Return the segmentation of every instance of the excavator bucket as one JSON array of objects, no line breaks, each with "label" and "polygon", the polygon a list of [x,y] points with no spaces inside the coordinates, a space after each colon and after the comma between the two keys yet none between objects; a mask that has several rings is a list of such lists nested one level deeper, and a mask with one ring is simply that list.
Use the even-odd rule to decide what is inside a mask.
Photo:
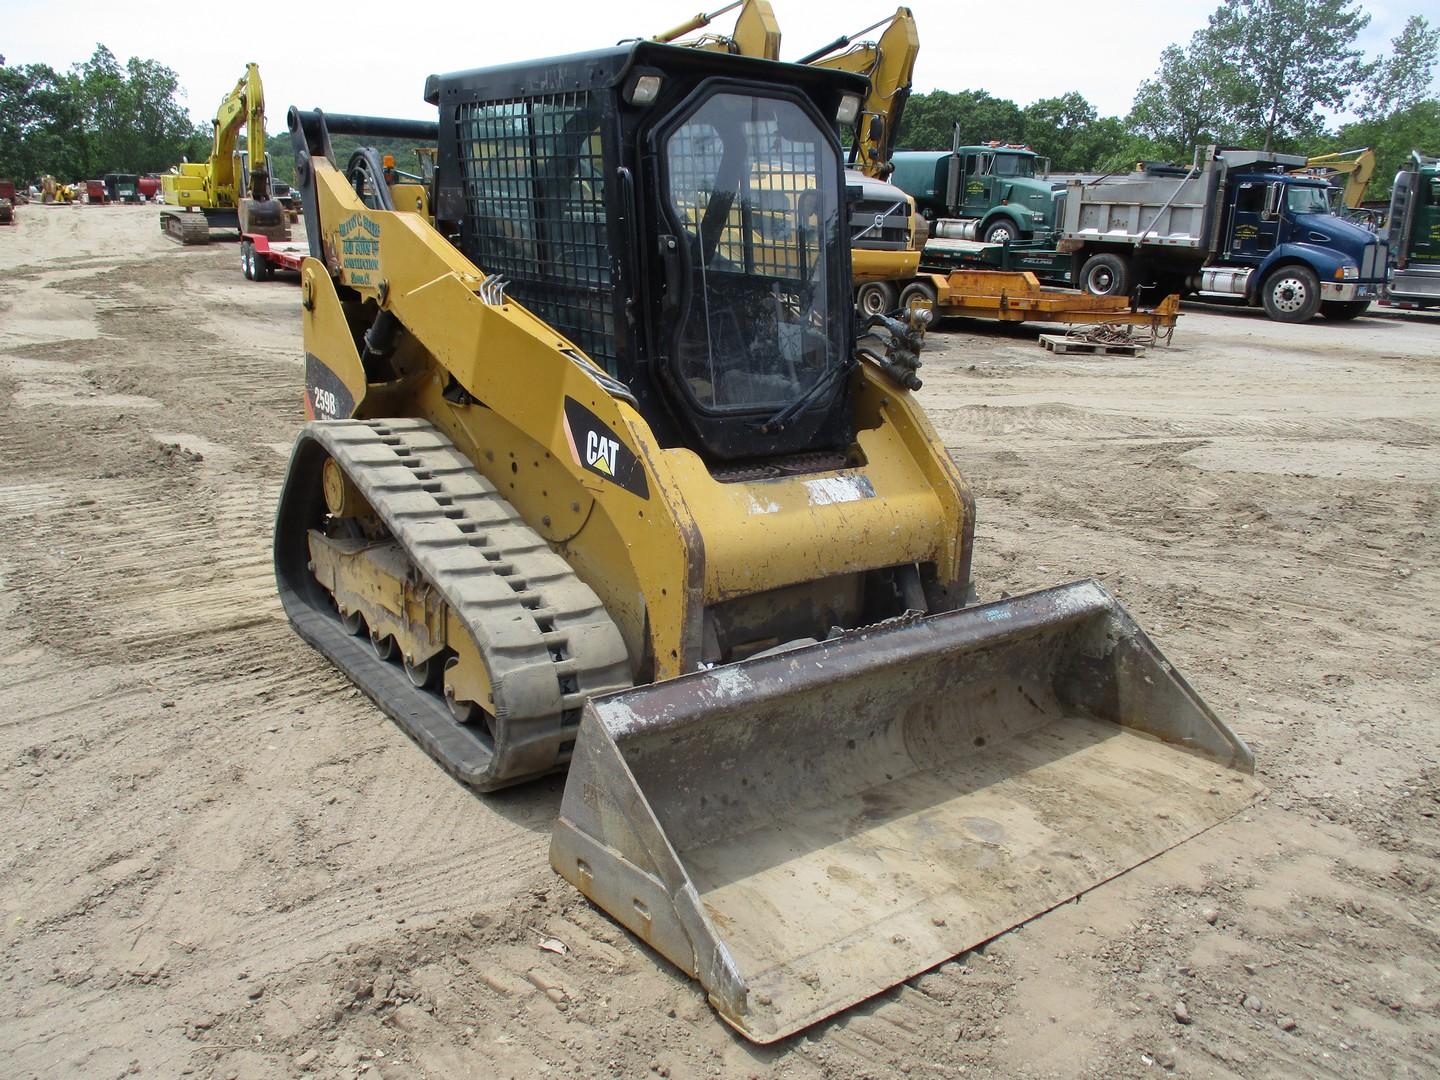
[{"label": "excavator bucket", "polygon": [[595,699],[585,706],[550,856],[556,870],[640,938],[702,983],[722,1017],[752,1041],[767,1043],[788,1036],[1044,912],[1234,815],[1259,794],[1249,749],[1218,719],[1113,598],[1094,581],[1083,581],[956,612],[896,621],[822,642]]}]

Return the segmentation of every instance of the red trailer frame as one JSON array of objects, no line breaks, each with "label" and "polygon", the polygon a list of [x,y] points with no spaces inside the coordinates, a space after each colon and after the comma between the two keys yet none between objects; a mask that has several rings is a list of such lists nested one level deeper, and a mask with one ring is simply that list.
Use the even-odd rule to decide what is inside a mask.
[{"label": "red trailer frame", "polygon": [[260,281],[272,279],[276,270],[299,271],[303,261],[309,254],[308,244],[303,242],[274,242],[259,234],[241,233],[241,252],[242,272],[247,280]]}]

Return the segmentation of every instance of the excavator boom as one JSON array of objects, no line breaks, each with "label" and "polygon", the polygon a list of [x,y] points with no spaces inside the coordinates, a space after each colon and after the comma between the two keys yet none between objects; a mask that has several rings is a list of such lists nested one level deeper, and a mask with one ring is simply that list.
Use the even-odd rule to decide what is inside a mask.
[{"label": "excavator boom", "polygon": [[1296,171],[1308,175],[1322,177],[1333,182],[1337,177],[1345,176],[1341,202],[1349,210],[1361,210],[1369,182],[1373,177],[1377,164],[1375,150],[1368,148],[1354,149],[1309,157],[1304,168]]},{"label": "excavator boom", "polygon": [[[919,52],[919,35],[910,8],[900,6],[894,14],[853,35],[843,36],[802,58],[799,63],[865,75],[869,81],[869,89],[856,122],[851,154],[851,164],[871,178],[887,179],[892,170],[890,160],[906,101],[910,93],[916,59]],[[877,41],[857,40],[881,26],[887,27]]]}]

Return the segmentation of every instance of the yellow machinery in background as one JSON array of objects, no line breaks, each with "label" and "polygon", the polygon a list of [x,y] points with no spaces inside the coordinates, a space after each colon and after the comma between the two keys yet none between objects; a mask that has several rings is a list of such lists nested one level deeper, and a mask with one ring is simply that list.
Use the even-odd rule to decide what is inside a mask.
[{"label": "yellow machinery in background", "polygon": [[[435,124],[290,110],[310,254],[301,271],[307,414],[283,486],[273,544],[279,594],[292,624],[455,778],[483,792],[569,768],[549,858],[557,871],[652,948],[702,983],[718,1014],[753,1041],[778,1040],[1047,910],[1233,814],[1255,796],[1250,753],[1110,596],[1090,580],[976,606],[970,584],[975,513],[970,490],[915,398],[919,324],[894,324],[886,341],[855,339],[840,118],[856,116],[868,84],[855,74],[642,40],[590,53],[429,78]],[[330,135],[434,140],[439,158],[428,191],[396,174],[370,149],[336,161]]]},{"label": "yellow machinery in background", "polygon": [[[919,52],[919,32],[909,7],[898,7],[895,13],[855,34],[843,36],[801,58],[802,64],[864,75],[869,86],[853,126],[849,165],[857,174],[850,182],[860,190],[852,208],[852,258],[857,310],[864,316],[876,316],[896,309],[901,284],[917,275],[929,227],[909,195],[887,182],[893,168],[891,158]],[[878,39],[866,40],[864,36],[884,26]]]},{"label": "yellow machinery in background", "polygon": [[[842,36],[802,58],[798,63],[865,76],[868,85],[856,115],[840,118],[843,125],[853,130],[847,178],[853,282],[857,312],[874,317],[896,308],[900,284],[917,274],[928,228],[910,196],[885,180],[891,171],[890,156],[911,83],[920,41],[911,10],[901,6],[895,13],[852,35]],[[778,60],[782,33],[769,0],[740,0],[709,14],[702,13],[653,39],[687,47]],[[739,8],[731,34],[708,34],[686,40],[685,35],[708,28],[717,17]],[[864,36],[881,27],[886,28],[877,40],[864,40]]]},{"label": "yellow machinery in background", "polygon": [[[891,159],[905,103],[910,95],[915,65],[920,46],[918,30],[909,7],[899,7],[895,13],[852,35],[845,35],[801,58],[798,63],[834,70],[853,72],[867,77],[868,88],[855,127],[849,164],[870,178],[886,180],[894,170]],[[885,30],[877,40],[856,40],[883,26]]]},{"label": "yellow machinery in background", "polygon": [[[1304,168],[1292,172],[1324,178],[1341,189],[1340,203],[1343,207],[1350,210],[1361,210],[1365,193],[1378,165],[1375,153],[1370,147],[1315,156],[1308,158]],[[1343,185],[1335,185],[1341,176],[1345,177]]]},{"label": "yellow machinery in background", "polygon": [[[711,13],[701,13],[671,29],[655,36],[651,40],[690,48],[778,60],[781,34],[769,0],[737,0]],[[715,19],[739,8],[733,31],[729,35],[708,33],[692,39],[685,39],[685,35],[708,29]]]},{"label": "yellow machinery in background", "polygon": [[[291,239],[285,209],[271,196],[269,159],[265,151],[265,98],[257,64],[249,63],[243,76],[222,100],[213,123],[212,152],[204,162],[183,162],[161,178],[162,198],[161,227],[166,236],[186,245],[209,243],[211,229],[231,229],[280,242]],[[242,128],[246,133],[246,149],[238,150],[238,137]]]},{"label": "yellow machinery in background", "polygon": [[1309,157],[1304,168],[1291,171],[1296,174],[1319,177],[1330,183],[1332,189],[1338,196],[1336,211],[1350,220],[1376,231],[1385,217],[1385,207],[1365,208],[1363,204],[1368,186],[1377,168],[1377,156],[1372,148],[1360,148]]}]

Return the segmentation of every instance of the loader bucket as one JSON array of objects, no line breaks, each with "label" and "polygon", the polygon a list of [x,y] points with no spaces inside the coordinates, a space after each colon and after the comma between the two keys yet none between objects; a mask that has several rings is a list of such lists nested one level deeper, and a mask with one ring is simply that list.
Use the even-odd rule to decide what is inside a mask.
[{"label": "loader bucket", "polygon": [[702,983],[722,1017],[754,1042],[772,1042],[846,1008],[1058,905],[1233,815],[1257,796],[1252,757],[1102,586],[1084,581],[965,610],[885,624],[790,652],[770,655],[591,700],[585,707],[551,851],[553,867],[627,928]]}]

